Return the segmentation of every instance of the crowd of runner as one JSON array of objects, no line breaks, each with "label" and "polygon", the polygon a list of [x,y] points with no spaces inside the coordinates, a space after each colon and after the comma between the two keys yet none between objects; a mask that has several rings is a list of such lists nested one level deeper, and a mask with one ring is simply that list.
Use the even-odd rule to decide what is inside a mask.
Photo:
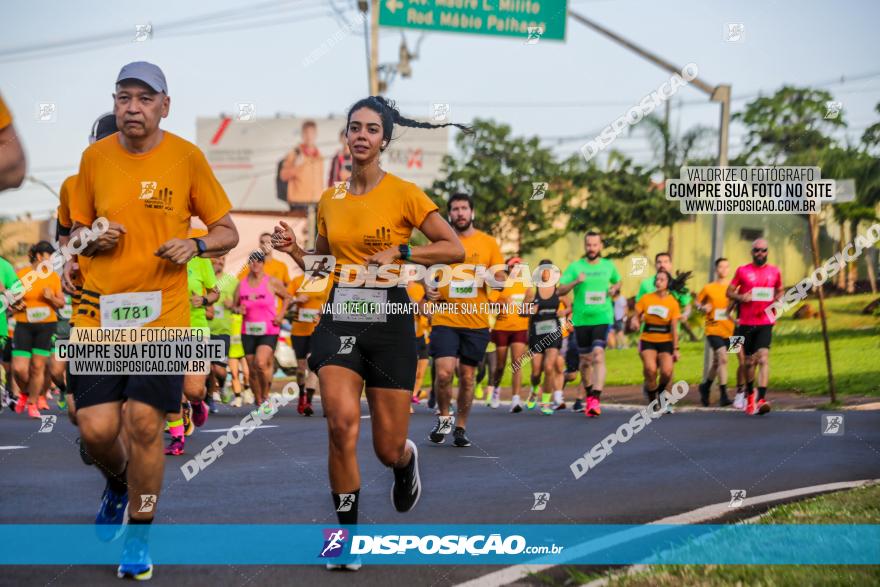
[{"label": "crowd of runner", "polygon": [[[227,253],[239,243],[228,198],[198,147],[158,127],[170,108],[165,76],[157,66],[137,61],[122,68],[115,83],[114,110],[93,123],[89,147],[83,152],[79,172],[63,182],[58,210],[58,243],[37,242],[29,250],[29,264],[17,269],[0,257],[0,290],[6,293],[8,312],[0,312],[0,347],[3,351],[4,403],[19,413],[38,419],[54,400],[80,430],[82,460],[94,465],[106,483],[96,523],[109,539],[128,527],[120,576],[148,579],[153,572],[146,543],[154,512],[127,508],[128,502],[161,494],[164,455],[186,455],[186,438],[224,403],[271,415],[276,346],[287,331],[297,359],[298,413],[305,417],[318,413],[327,418],[330,488],[340,524],[357,524],[360,482],[356,451],[363,392],[370,406],[373,444],[377,458],[393,471],[392,502],[399,512],[411,510],[421,495],[417,444],[409,439],[409,414],[420,404],[437,415],[433,428],[420,432],[436,445],[471,446],[471,410],[476,399],[497,410],[510,373],[510,414],[535,411],[549,417],[565,409],[598,418],[606,379],[606,352],[628,346],[627,333],[638,340],[646,403],[663,398],[672,382],[679,352],[679,331],[692,309],[704,313],[709,357],[699,391],[703,406],[710,405],[712,385],[718,380],[720,406],[732,405],[750,414],[766,414],[772,318],[763,311],[783,293],[779,269],[767,263],[768,245],[761,238],[752,244],[752,263],[739,267],[730,281],[727,259],[716,260],[716,279],[691,296],[687,274],[673,273],[670,254],[657,253],[654,274],[643,281],[631,301],[622,294],[620,273],[603,253],[602,235],[592,231],[583,236],[584,256],[576,260],[542,259],[536,270],[515,256],[505,260],[495,237],[474,227],[474,201],[464,193],[450,194],[444,212],[415,185],[382,170],[378,162],[397,126],[440,127],[407,119],[381,96],[356,102],[348,112],[345,136],[353,162],[349,182],[325,191],[318,206],[316,242],[300,243],[287,223],[267,228],[242,267],[227,266]],[[225,359],[212,362],[209,373],[153,375],[73,374],[52,350],[75,327],[204,327],[224,347]],[[401,287],[343,287],[339,268],[345,264],[368,266],[449,265],[453,280],[439,281],[430,275]],[[110,226],[61,268],[52,255],[82,235],[100,217]],[[738,355],[736,396],[731,401],[727,394],[728,354]],[[0,100],[0,143],[10,140],[11,117]],[[394,303],[409,311],[357,313],[339,308],[385,308]],[[336,263],[322,271],[310,258],[330,255]],[[295,278],[277,255],[287,255],[299,269]],[[413,229],[419,229],[429,244],[411,245]],[[341,560],[337,568],[357,569],[357,560]],[[196,217],[205,229],[192,228]]]}]

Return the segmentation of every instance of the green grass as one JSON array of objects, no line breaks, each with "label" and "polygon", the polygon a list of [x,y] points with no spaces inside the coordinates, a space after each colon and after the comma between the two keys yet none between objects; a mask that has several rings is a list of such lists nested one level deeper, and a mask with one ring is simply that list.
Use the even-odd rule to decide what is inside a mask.
[{"label": "green grass", "polygon": [[[869,294],[836,297],[826,300],[826,308],[833,370],[839,395],[865,395],[880,396],[880,321],[876,316],[862,315],[860,310],[875,297]],[[820,319],[793,320],[791,311],[781,318],[774,330],[771,352],[771,390],[787,390],[813,395],[827,395],[827,377]],[[636,335],[630,335],[631,349],[607,351],[607,386],[639,385],[642,381],[641,363],[635,347]],[[675,379],[684,379],[692,383],[698,382],[702,377],[703,343],[701,339],[698,343],[681,342],[682,357],[675,367]],[[510,358],[501,384],[507,387],[511,384]],[[523,381],[527,384],[531,369],[528,361],[523,370]],[[729,381],[735,384],[735,370],[729,369]],[[808,302],[814,309],[818,309],[818,302],[814,298]],[[731,365],[735,368],[736,358],[731,356]],[[694,334],[703,335],[700,328]],[[426,375],[426,386],[431,383]]]},{"label": "green grass", "polygon": [[[632,587],[696,585],[704,586],[755,585],[781,586],[822,585],[833,586],[880,585],[880,566],[790,565],[731,565],[727,566],[711,565],[658,565],[645,572],[632,575],[614,577],[608,582],[609,587]],[[867,487],[831,494],[773,508],[756,523],[763,524],[880,524],[880,485]]]}]

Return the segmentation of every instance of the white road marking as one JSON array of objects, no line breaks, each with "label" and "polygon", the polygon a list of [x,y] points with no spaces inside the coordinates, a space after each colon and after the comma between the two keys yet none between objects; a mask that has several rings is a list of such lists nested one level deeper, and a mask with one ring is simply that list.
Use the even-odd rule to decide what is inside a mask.
[{"label": "white road marking", "polygon": [[28,448],[27,446],[13,445],[10,445],[6,446],[0,446],[0,450],[10,450],[23,449]]},{"label": "white road marking", "polygon": [[[730,513],[729,500],[680,514],[660,519],[640,527],[613,533],[601,538],[589,541],[570,547],[566,547],[566,554],[572,558],[582,557],[592,552],[599,551],[665,530],[661,525],[675,525],[704,523]],[[558,566],[558,564],[522,564],[510,566],[457,585],[456,587],[497,587],[518,581],[528,574],[537,573]],[[878,482],[879,480],[862,480],[858,481],[831,483],[800,488],[747,498],[744,505],[755,505],[826,492],[853,488]],[[598,587],[608,582],[606,577],[587,584],[591,587]]]},{"label": "white road marking", "polygon": [[466,458],[485,459],[497,459],[501,457],[496,456],[479,456],[463,455],[462,458]]},{"label": "white road marking", "polygon": [[[236,427],[216,429],[212,429],[200,430],[200,432],[207,433],[213,433],[228,432],[234,429],[238,430],[245,428],[237,425]],[[262,429],[279,427],[276,425],[261,425],[252,429],[257,430]]]}]

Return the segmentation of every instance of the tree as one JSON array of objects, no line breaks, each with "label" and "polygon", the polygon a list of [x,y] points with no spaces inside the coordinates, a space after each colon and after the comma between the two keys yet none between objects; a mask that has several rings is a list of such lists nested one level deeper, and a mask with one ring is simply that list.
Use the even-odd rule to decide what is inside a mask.
[{"label": "tree", "polygon": [[746,147],[742,157],[751,165],[772,164],[792,164],[793,157],[812,153],[814,161],[817,152],[831,146],[834,142],[829,134],[834,130],[845,126],[842,113],[833,118],[826,118],[828,111],[827,105],[833,99],[829,91],[785,86],[771,96],[758,98],[747,104],[743,111],[734,114],[733,119],[747,126]]},{"label": "tree", "polygon": [[609,257],[625,257],[642,248],[646,229],[657,225],[654,219],[672,204],[666,200],[663,192],[652,185],[651,170],[633,165],[632,161],[618,155],[609,158],[610,168],[602,171],[592,160],[588,163],[578,155],[563,162],[564,174],[571,179],[573,185],[585,187],[585,194],[566,203],[561,210],[568,215],[568,231],[581,234],[592,229],[601,232]]},{"label": "tree", "polygon": [[[654,156],[661,161],[654,170],[661,174],[664,182],[669,179],[679,179],[681,167],[688,164],[694,151],[700,148],[703,141],[715,134],[713,129],[705,126],[696,126],[682,134],[674,133],[669,122],[667,101],[667,113],[664,119],[654,113],[642,119],[633,129],[640,129],[644,131],[654,151]],[[682,219],[682,215],[676,206],[668,205],[657,210],[658,214],[654,220],[657,225],[668,229],[667,251],[674,259],[674,225]]]},{"label": "tree", "polygon": [[[559,238],[559,226],[553,226],[561,203],[572,195],[571,183],[564,181],[559,164],[550,150],[541,146],[538,137],[527,138],[513,137],[509,125],[479,119],[474,121],[472,134],[457,134],[456,143],[460,155],[445,155],[442,166],[443,179],[435,181],[427,193],[444,211],[449,194],[461,192],[471,195],[474,199],[477,225],[489,228],[496,238],[515,242],[518,254],[525,254],[537,248],[550,245]],[[533,199],[533,183],[549,183],[544,199]]]}]

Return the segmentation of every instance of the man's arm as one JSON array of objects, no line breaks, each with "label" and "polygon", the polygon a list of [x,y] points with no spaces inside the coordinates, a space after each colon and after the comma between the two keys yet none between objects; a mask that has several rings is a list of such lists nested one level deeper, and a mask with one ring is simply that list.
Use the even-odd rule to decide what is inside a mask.
[{"label": "man's arm", "polygon": [[13,124],[11,123],[0,130],[0,191],[18,187],[23,183],[26,172],[26,159]]}]

